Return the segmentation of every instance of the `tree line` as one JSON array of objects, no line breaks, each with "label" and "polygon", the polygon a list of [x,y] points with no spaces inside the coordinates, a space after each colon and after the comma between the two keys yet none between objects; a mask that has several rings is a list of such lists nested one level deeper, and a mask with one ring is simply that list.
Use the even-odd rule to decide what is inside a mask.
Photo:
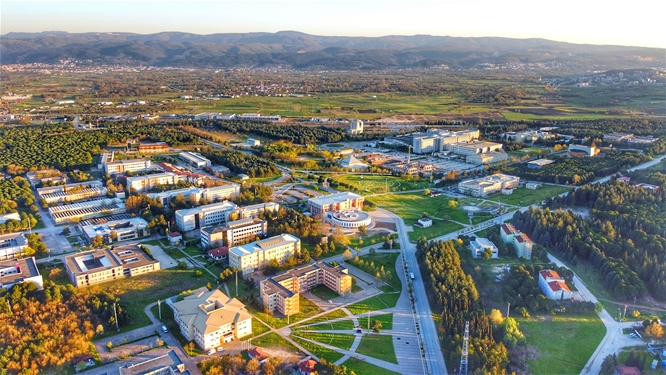
[{"label": "tree line", "polygon": [[35,203],[35,197],[29,183],[25,178],[19,177],[0,180],[0,214],[19,213],[20,220],[8,219],[4,223],[0,223],[0,234],[8,233],[25,230],[36,226],[38,222],[37,217],[39,217],[38,209]]},{"label": "tree line", "polygon": [[231,150],[206,150],[202,154],[216,164],[220,164],[226,166],[234,173],[243,173],[253,178],[256,177],[268,177],[276,175],[280,172],[277,166],[273,163],[265,159],[253,155],[249,155],[239,151]]}]

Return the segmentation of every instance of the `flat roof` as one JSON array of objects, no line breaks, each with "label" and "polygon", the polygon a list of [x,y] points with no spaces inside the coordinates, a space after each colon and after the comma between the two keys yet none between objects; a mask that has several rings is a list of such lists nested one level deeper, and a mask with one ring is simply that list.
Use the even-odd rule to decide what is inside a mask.
[{"label": "flat roof", "polygon": [[134,268],[151,264],[158,263],[151,259],[141,250],[137,244],[133,244],[124,246],[82,252],[71,255],[65,257],[65,263],[70,272],[77,276],[82,274],[93,273],[117,267],[130,268]]},{"label": "flat roof", "polygon": [[536,159],[538,160],[533,160],[528,162],[528,164],[531,164],[541,166],[547,165],[555,162],[553,161],[555,160],[543,159]]},{"label": "flat roof", "polygon": [[34,257],[30,257],[28,258],[24,258],[13,260],[0,261],[0,285],[5,284],[14,284],[28,278],[34,277],[40,275]]},{"label": "flat roof", "polygon": [[289,243],[299,243],[300,239],[288,233],[283,234],[279,235],[258,241],[253,242],[245,245],[236,246],[230,249],[230,253],[231,252],[238,256],[241,256],[265,250],[279,246]]},{"label": "flat roof", "polygon": [[318,197],[309,199],[309,202],[318,205],[322,206],[335,203],[345,202],[349,200],[362,199],[363,197],[357,194],[350,192],[342,192],[340,193]]},{"label": "flat roof", "polygon": [[166,354],[131,365],[124,365],[119,368],[119,373],[122,375],[138,375],[155,373],[163,369],[169,368],[176,370],[178,366],[182,364],[182,362],[178,357],[174,350],[169,350]]},{"label": "flat roof", "polygon": [[111,231],[130,230],[135,230],[141,227],[147,227],[148,223],[143,219],[139,217],[134,217],[136,218],[123,219],[105,222],[107,223],[97,224],[81,225],[81,228],[89,238],[93,238],[98,235],[103,236],[109,235]]}]

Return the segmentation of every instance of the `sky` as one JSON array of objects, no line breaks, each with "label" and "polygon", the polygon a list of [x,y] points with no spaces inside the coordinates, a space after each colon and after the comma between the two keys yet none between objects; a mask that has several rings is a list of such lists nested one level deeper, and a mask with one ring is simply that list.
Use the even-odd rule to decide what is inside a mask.
[{"label": "sky", "polygon": [[53,31],[82,32],[129,32],[145,34],[167,31],[177,31],[201,34],[259,32],[275,32],[283,30],[292,30],[318,35],[356,36],[410,35],[421,34],[459,36],[495,36],[515,38],[543,38],[574,43],[607,44],[666,48],[666,32],[663,25],[666,6],[665,0],[638,0],[626,1],[572,0],[543,1],[535,0],[450,0],[428,1],[424,0],[340,1],[189,1],[149,0],[119,1],[13,1],[1,0],[0,5],[0,33]]}]

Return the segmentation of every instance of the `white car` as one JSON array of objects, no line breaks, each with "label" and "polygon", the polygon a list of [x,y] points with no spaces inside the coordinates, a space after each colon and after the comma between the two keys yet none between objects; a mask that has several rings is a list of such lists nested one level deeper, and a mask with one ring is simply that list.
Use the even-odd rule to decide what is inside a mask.
[{"label": "white car", "polygon": [[223,352],[225,349],[222,347],[218,347],[220,348],[217,348],[218,353],[219,352]]},{"label": "white car", "polygon": [[215,348],[211,348],[208,352],[208,355],[212,355],[215,354],[216,351]]}]

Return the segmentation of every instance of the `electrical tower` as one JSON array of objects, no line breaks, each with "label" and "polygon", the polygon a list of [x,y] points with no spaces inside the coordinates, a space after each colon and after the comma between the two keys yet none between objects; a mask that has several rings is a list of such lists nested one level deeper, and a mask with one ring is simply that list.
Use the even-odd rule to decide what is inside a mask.
[{"label": "electrical tower", "polygon": [[460,363],[459,375],[468,375],[468,358],[469,336],[469,321],[466,321],[465,325],[464,342],[463,340],[462,353]]}]

